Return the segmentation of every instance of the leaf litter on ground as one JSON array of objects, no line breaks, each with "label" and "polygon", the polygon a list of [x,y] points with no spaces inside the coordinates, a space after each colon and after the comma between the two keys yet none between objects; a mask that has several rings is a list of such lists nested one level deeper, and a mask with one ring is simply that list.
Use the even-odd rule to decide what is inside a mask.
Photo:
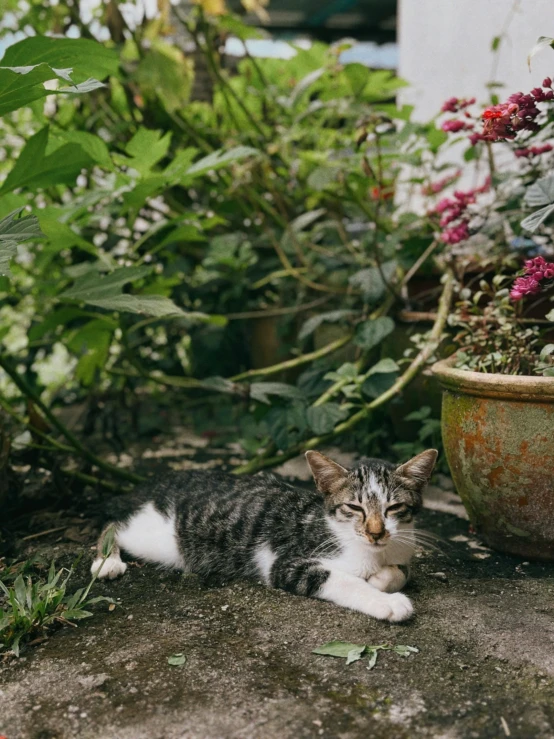
[{"label": "leaf litter on ground", "polygon": [[408,657],[412,654],[420,652],[417,647],[406,645],[393,645],[389,644],[373,645],[355,644],[347,642],[337,641],[331,641],[313,650],[312,653],[320,655],[345,658],[348,665],[359,660],[364,656],[368,656],[369,658],[367,669],[372,670],[376,663],[379,651],[391,651],[403,657]]},{"label": "leaf litter on ground", "polygon": [[186,660],[186,656],[182,653],[176,653],[168,657],[167,661],[169,665],[174,666],[181,666],[185,664]]}]

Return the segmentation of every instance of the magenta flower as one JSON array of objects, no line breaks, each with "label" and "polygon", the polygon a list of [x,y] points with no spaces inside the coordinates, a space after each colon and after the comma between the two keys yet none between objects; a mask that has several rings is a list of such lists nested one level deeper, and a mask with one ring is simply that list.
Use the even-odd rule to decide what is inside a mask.
[{"label": "magenta flower", "polygon": [[547,143],[541,146],[533,146],[525,148],[519,148],[514,151],[515,156],[519,158],[525,157],[526,158],[531,158],[553,150],[553,146]]},{"label": "magenta flower", "polygon": [[486,192],[490,186],[490,177],[488,177],[482,186],[468,191],[455,191],[452,198],[442,198],[429,215],[440,215],[439,225],[442,230],[438,238],[444,243],[449,244],[453,244],[461,242],[469,237],[469,223],[472,215],[468,212],[468,206],[476,202],[476,195]]},{"label": "magenta flower", "polygon": [[441,108],[441,112],[449,112],[456,113],[463,109],[468,107],[476,102],[476,98],[464,99],[453,97],[445,101],[445,102]]},{"label": "magenta flower", "polygon": [[548,262],[541,256],[524,261],[524,275],[517,277],[510,292],[510,296],[513,301],[517,301],[529,295],[535,295],[541,292],[545,282],[554,279],[554,262]]},{"label": "magenta flower", "polygon": [[[518,92],[511,95],[505,103],[489,107],[482,113],[483,125],[482,133],[473,133],[469,138],[473,145],[481,140],[486,141],[510,140],[515,138],[518,132],[525,130],[535,132],[540,128],[536,121],[540,113],[537,103],[547,102],[554,99],[554,91],[550,89],[546,91],[540,87],[536,87],[528,95]],[[544,87],[549,87],[552,81],[547,77],[542,83],[550,82]]]},{"label": "magenta flower", "polygon": [[455,133],[464,130],[471,130],[474,128],[474,124],[459,120],[452,119],[446,121],[441,124],[441,129],[446,132],[451,132]]}]

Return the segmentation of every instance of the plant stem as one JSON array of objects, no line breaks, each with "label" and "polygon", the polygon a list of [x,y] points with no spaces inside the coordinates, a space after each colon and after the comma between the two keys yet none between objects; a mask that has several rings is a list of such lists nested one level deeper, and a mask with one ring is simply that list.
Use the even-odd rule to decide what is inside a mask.
[{"label": "plant stem", "polygon": [[104,461],[88,450],[79,440],[57,417],[42,401],[36,392],[30,387],[26,381],[17,371],[6,357],[0,356],[0,366],[9,376],[14,383],[25,397],[32,401],[35,406],[40,409],[51,425],[57,429],[67,440],[72,446],[74,450],[78,452],[86,459],[99,468],[113,475],[132,482],[137,483],[144,481],[143,477],[121,469]]},{"label": "plant stem", "polygon": [[262,368],[249,370],[229,378],[232,382],[243,380],[251,377],[272,375],[285,370],[300,366],[306,363],[316,360],[334,352],[348,343],[352,338],[352,334],[348,334],[330,343],[319,349],[282,362],[274,365]]},{"label": "plant stem", "polygon": [[439,303],[436,320],[426,343],[405,371],[391,387],[344,422],[338,424],[332,432],[318,437],[314,437],[298,444],[281,454],[270,457],[258,457],[232,471],[233,475],[251,474],[261,469],[280,464],[302,452],[326,443],[351,430],[370,415],[372,411],[386,403],[400,392],[415,378],[425,365],[439,345],[452,301],[454,289],[454,276],[450,270],[446,273],[444,285]]}]

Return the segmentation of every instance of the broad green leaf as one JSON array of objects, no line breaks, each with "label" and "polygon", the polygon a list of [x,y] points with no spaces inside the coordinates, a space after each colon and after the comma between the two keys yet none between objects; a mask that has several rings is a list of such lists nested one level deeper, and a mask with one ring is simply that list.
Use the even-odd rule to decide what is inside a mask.
[{"label": "broad green leaf", "polygon": [[395,361],[389,358],[384,358],[371,367],[369,371],[365,374],[368,377],[375,374],[385,374],[397,372],[399,371],[399,368]]},{"label": "broad green leaf", "polygon": [[30,187],[33,191],[56,184],[74,184],[77,177],[82,169],[91,165],[93,161],[80,145],[67,143],[46,157],[45,153],[49,135],[48,126],[44,128],[30,138],[9,174],[0,190],[1,194],[23,187]]},{"label": "broad green leaf", "polygon": [[103,277],[96,272],[89,273],[78,279],[73,286],[60,294],[60,298],[80,300],[84,302],[117,296],[120,292],[119,288],[128,283],[141,279],[152,272],[152,266],[143,266],[139,267],[122,267]]},{"label": "broad green leaf", "polygon": [[18,218],[23,209],[22,208],[14,211],[0,221],[0,275],[9,275],[10,271],[9,266],[11,258],[16,254],[17,248],[17,244],[33,238],[39,238],[43,236],[37,218],[33,215]]},{"label": "broad green leaf", "polygon": [[197,177],[213,170],[217,170],[235,162],[259,154],[259,150],[246,146],[237,146],[226,151],[221,149],[215,151],[199,160],[190,167],[185,173],[187,178]]},{"label": "broad green leaf", "polygon": [[307,409],[307,420],[310,427],[317,435],[326,434],[333,430],[336,424],[340,421],[345,419],[348,414],[347,410],[341,407],[336,403],[329,402],[319,406],[312,406]]},{"label": "broad green leaf", "polygon": [[150,42],[150,48],[140,61],[134,76],[144,97],[155,100],[157,97],[167,111],[171,113],[184,109],[189,99],[194,77],[194,67],[192,59],[185,56],[181,50],[175,46],[164,42],[157,38],[152,38]]},{"label": "broad green leaf", "polygon": [[354,311],[342,309],[319,314],[311,317],[302,326],[298,335],[299,340],[303,340],[313,333],[320,325],[326,322],[332,323],[337,322],[345,318],[354,314]]},{"label": "broad green leaf", "polygon": [[357,98],[361,97],[370,78],[371,74],[370,70],[363,64],[356,62],[345,64],[344,70],[344,74],[348,81],[351,87],[353,96]]},{"label": "broad green leaf", "polygon": [[268,404],[270,403],[269,396],[273,395],[281,397],[302,399],[303,395],[299,389],[294,386],[285,383],[277,382],[255,382],[250,385],[250,395],[252,399]]},{"label": "broad green leaf", "polygon": [[378,397],[391,388],[397,380],[397,372],[387,372],[385,373],[377,373],[373,374],[366,379],[362,385],[362,393],[367,396],[373,399]]},{"label": "broad green leaf", "polygon": [[395,325],[393,320],[389,316],[384,316],[358,324],[354,339],[354,343],[363,349],[367,351],[378,345],[381,341],[393,331]]},{"label": "broad green leaf", "polygon": [[397,266],[395,261],[391,260],[382,264],[381,267],[382,272],[376,267],[367,268],[359,271],[350,277],[349,282],[352,287],[361,291],[365,300],[371,303],[377,303],[383,296],[386,289],[385,281],[390,282],[395,274]]},{"label": "broad green leaf", "polygon": [[346,661],[346,665],[350,664],[361,659],[366,649],[365,645],[359,645],[354,648],[348,652]]},{"label": "broad green leaf", "polygon": [[76,375],[85,387],[92,384],[98,371],[105,367],[113,334],[108,325],[103,320],[92,320],[73,333],[67,344],[71,351],[79,357],[76,369]]},{"label": "broad green leaf", "polygon": [[186,656],[182,653],[177,653],[168,657],[167,661],[169,665],[174,666],[183,666],[186,662]]},{"label": "broad green leaf", "polygon": [[47,64],[43,63],[36,65],[16,66],[12,67],[6,66],[0,66],[0,116],[29,105],[35,101],[50,95],[58,93],[69,93],[73,94],[89,92],[103,86],[98,80],[92,79],[80,84],[67,87],[62,87],[57,90],[49,90],[44,87],[44,82],[58,79],[71,82],[70,70],[56,69]]},{"label": "broad green leaf", "polygon": [[64,143],[75,144],[79,145],[90,158],[97,164],[107,169],[112,169],[113,165],[111,159],[108,148],[104,142],[99,136],[83,131],[64,131],[60,133],[56,133],[56,139]]},{"label": "broad green leaf", "polygon": [[92,77],[101,81],[110,75],[116,74],[119,64],[118,54],[104,45],[92,40],[81,38],[77,39],[46,37],[37,35],[23,40],[7,48],[2,61],[3,66],[14,67],[40,64],[45,63],[55,68],[64,70],[71,69],[73,73],[71,79],[81,82]]},{"label": "broad green leaf", "polygon": [[342,641],[331,641],[313,650],[312,653],[320,655],[324,655],[337,657],[348,658],[348,656],[353,650],[360,651],[360,655],[366,648],[366,646]]},{"label": "broad green leaf", "polygon": [[128,166],[132,167],[144,175],[151,171],[152,167],[165,157],[169,149],[172,135],[170,131],[162,136],[162,131],[152,130],[141,127],[127,144],[125,151],[131,158],[128,162]]},{"label": "broad green leaf", "polygon": [[551,204],[544,207],[523,219],[520,224],[522,228],[533,233],[554,211],[554,204]]}]

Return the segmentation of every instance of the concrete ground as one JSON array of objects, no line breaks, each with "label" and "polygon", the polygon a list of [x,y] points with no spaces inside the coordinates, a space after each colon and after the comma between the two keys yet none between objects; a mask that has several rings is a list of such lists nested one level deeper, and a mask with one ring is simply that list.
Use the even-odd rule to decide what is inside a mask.
[{"label": "concrete ground", "polygon": [[[118,606],[110,612],[106,603],[95,606],[95,615],[75,628],[61,628],[40,645],[29,648],[21,658],[0,662],[0,734],[10,739],[276,739],[305,737],[403,739],[422,737],[449,739],[517,737],[524,739],[554,738],[554,567],[523,562],[487,550],[471,533],[462,508],[446,478],[439,478],[440,486],[430,489],[419,527],[440,536],[435,546],[417,556],[413,581],[406,590],[416,605],[416,618],[404,625],[391,625],[324,603],[265,589],[260,584],[240,582],[214,588],[175,573],[161,573],[151,566],[132,566],[121,581],[96,584],[94,592],[117,598]],[[333,639],[366,644],[405,644],[420,650],[408,658],[382,651],[373,670],[367,670],[367,658],[347,666],[344,660],[311,654],[314,648]],[[79,526],[73,527],[71,536],[32,546],[32,550],[57,558],[58,564],[69,565],[83,547],[66,539],[79,539]],[[181,666],[168,665],[169,656],[183,652],[187,661]],[[86,561],[77,570],[74,586],[86,582]],[[80,531],[90,541],[86,521]]]}]

